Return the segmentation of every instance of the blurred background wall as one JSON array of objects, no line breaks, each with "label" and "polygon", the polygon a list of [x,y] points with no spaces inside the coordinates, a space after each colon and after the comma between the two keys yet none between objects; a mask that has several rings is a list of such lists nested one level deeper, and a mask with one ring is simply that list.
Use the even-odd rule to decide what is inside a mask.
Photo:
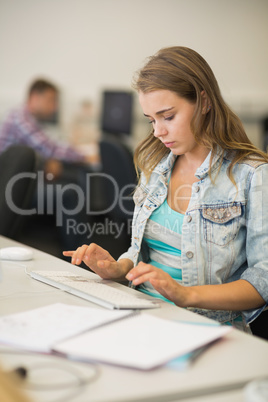
[{"label": "blurred background wall", "polygon": [[[248,134],[255,144],[260,146],[261,142],[260,120],[268,111],[268,0],[84,0],[0,0],[0,120],[10,108],[22,102],[25,97],[25,92],[32,79],[41,76],[48,78],[59,84],[62,92],[61,127],[63,133],[67,133],[69,124],[80,102],[87,99],[92,101],[96,107],[96,121],[100,105],[100,94],[103,89],[129,89],[134,72],[142,66],[146,58],[162,47],[176,45],[188,46],[199,52],[208,62],[214,71],[226,100],[244,121]],[[135,140],[140,139],[148,129],[137,107],[134,131]]]}]

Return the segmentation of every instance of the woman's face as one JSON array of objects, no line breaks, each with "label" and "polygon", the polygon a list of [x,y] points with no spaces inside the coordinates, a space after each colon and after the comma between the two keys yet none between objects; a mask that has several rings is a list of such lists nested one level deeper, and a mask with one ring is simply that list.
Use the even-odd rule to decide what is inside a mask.
[{"label": "woman's face", "polygon": [[180,97],[174,92],[167,90],[158,90],[147,93],[139,92],[139,100],[145,116],[148,117],[149,121],[152,125],[154,130],[154,136],[160,139],[165,145],[168,148],[176,155],[182,155],[197,150],[198,146],[191,131],[190,125],[195,109],[195,104],[190,102],[185,99]]}]

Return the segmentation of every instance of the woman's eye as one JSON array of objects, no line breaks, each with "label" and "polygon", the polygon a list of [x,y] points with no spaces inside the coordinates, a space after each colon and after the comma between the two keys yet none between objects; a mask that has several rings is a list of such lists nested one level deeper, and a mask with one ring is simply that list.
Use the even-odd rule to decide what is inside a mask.
[{"label": "woman's eye", "polygon": [[170,121],[174,118],[174,115],[168,117],[166,117],[165,120]]},{"label": "woman's eye", "polygon": [[153,120],[149,120],[149,124],[152,124],[156,121]]}]

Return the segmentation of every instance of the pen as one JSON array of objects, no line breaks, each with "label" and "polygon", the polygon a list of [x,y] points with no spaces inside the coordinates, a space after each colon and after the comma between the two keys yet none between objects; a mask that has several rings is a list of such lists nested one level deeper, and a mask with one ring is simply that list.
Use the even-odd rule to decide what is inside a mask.
[{"label": "pen", "polygon": [[130,282],[129,280],[128,287],[129,287],[133,289],[137,288],[136,287],[131,280]]}]

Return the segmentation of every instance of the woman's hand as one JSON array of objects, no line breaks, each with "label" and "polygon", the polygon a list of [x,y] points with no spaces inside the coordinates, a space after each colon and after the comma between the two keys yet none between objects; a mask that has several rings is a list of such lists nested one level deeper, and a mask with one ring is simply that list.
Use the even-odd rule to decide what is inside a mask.
[{"label": "woman's hand", "polygon": [[187,301],[189,292],[187,288],[180,285],[168,274],[161,269],[154,267],[153,265],[140,262],[136,267],[130,270],[126,277],[128,280],[132,281],[133,285],[138,285],[148,280],[154,288],[163,296],[173,302],[177,305],[183,307],[187,306]]},{"label": "woman's hand", "polygon": [[80,265],[83,261],[88,267],[102,278],[105,279],[120,279],[125,276],[128,271],[133,267],[132,260],[124,259],[117,261],[110,255],[108,251],[97,245],[93,243],[89,245],[84,245],[80,247],[73,251],[64,251],[63,255],[68,257],[72,257],[71,263],[75,265]]},{"label": "woman's hand", "polygon": [[140,262],[136,267],[130,270],[126,277],[127,279],[132,281],[133,285],[138,285],[148,280],[156,290],[162,295],[180,307],[193,307],[205,309],[238,311],[261,307],[265,305],[265,301],[255,288],[248,281],[241,279],[233,282],[222,284],[185,287],[177,283],[172,277],[162,270],[151,265]]}]

